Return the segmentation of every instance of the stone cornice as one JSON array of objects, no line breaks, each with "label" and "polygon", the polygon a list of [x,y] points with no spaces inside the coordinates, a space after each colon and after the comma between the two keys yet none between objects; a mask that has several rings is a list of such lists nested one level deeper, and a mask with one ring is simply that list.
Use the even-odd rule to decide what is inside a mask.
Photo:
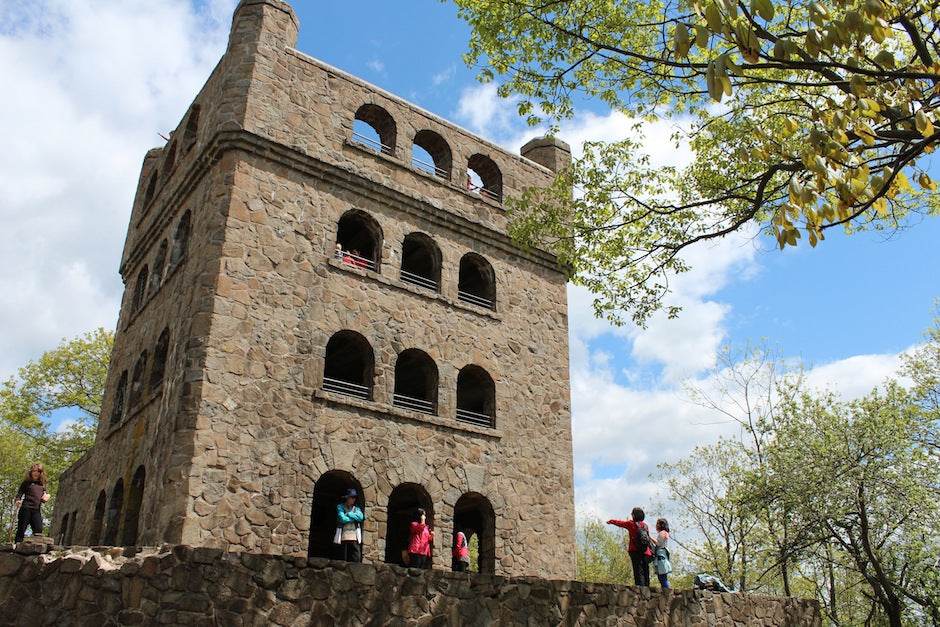
[{"label": "stone cornice", "polygon": [[[175,188],[159,190],[159,206],[152,221],[123,262],[119,272],[127,278],[127,270],[136,268],[168,225],[184,207],[183,203],[213,166],[229,152],[239,152],[283,166],[340,187],[356,194],[369,196],[396,210],[473,239],[563,275],[566,271],[558,263],[555,255],[540,249],[523,249],[515,245],[506,234],[427,202],[386,186],[351,169],[341,167],[245,130],[218,131],[186,169],[183,178],[172,177],[170,183],[176,183]],[[177,207],[176,211],[166,211],[166,207]]]}]

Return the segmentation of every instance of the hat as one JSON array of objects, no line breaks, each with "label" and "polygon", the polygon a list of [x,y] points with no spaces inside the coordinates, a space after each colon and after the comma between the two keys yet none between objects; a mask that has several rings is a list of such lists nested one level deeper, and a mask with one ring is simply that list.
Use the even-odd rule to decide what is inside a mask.
[{"label": "hat", "polygon": [[348,488],[350,489],[347,489],[342,498],[344,499],[352,497],[353,498],[357,498],[358,494],[356,490],[352,488]]}]

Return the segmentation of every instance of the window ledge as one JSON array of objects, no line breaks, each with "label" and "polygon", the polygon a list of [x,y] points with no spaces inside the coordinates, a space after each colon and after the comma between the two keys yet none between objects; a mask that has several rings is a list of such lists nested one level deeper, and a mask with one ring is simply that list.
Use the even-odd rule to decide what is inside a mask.
[{"label": "window ledge", "polygon": [[438,302],[453,308],[462,310],[500,322],[502,321],[502,316],[492,310],[448,298],[439,293],[417,287],[399,280],[390,279],[376,272],[368,271],[338,260],[331,256],[327,256],[327,264],[339,271],[351,273],[387,286],[416,295],[430,301]]},{"label": "window ledge", "polygon": [[109,425],[107,432],[103,435],[106,439],[111,437],[115,433],[120,430],[128,423],[135,419],[147,407],[162,396],[163,386],[162,382],[158,386],[148,391],[147,395],[141,399],[135,407],[125,413],[122,419],[113,425]]},{"label": "window ledge", "polygon": [[157,289],[152,292],[148,290],[147,296],[139,309],[132,313],[127,323],[124,328],[128,330],[132,325],[153,300],[156,295],[160,293],[170,280],[180,269],[188,259],[188,254],[179,260],[176,264],[168,269],[166,274]]},{"label": "window ledge", "polygon": [[431,425],[444,429],[474,434],[497,440],[502,438],[502,431],[497,428],[485,428],[437,416],[420,413],[373,401],[362,400],[318,389],[314,393],[314,398],[333,405],[342,405],[364,410],[382,417],[391,417],[404,421],[408,421]]}]

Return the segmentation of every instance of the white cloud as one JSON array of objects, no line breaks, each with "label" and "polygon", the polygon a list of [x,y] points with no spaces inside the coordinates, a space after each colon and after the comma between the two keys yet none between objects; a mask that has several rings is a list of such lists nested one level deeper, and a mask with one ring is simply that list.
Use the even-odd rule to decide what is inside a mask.
[{"label": "white cloud", "polygon": [[[498,138],[514,132],[520,124],[516,106],[518,99],[514,98],[501,98],[497,93],[497,86],[492,83],[465,88],[461,95],[455,115],[457,120],[466,125],[471,131],[490,138]],[[521,143],[509,149],[517,151]]]},{"label": "white cloud", "polygon": [[432,77],[432,81],[433,85],[438,86],[448,81],[454,77],[456,73],[456,64],[451,64],[449,67],[436,74]]},{"label": "white cloud", "polygon": [[60,341],[98,326],[113,328],[123,288],[116,271],[140,165],[145,151],[161,141],[157,134],[174,128],[222,53],[236,0],[210,0],[197,14],[189,2],[176,0],[154,3],[139,1],[101,3],[88,0],[46,0],[30,3],[0,2],[0,78],[9,97],[0,99],[0,135],[5,139],[0,157],[0,218],[5,226],[0,232],[0,328],[0,376],[8,376],[17,366]]},{"label": "white cloud", "polygon": [[383,73],[385,69],[385,63],[378,59],[372,59],[366,63],[367,67],[371,69],[377,73]]}]

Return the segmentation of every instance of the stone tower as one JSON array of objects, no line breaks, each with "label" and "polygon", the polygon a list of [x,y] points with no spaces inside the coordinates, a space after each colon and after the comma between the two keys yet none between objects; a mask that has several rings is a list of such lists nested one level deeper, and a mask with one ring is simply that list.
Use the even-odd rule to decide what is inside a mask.
[{"label": "stone tower", "polygon": [[451,535],[455,527],[474,529],[480,543],[479,569],[500,574],[573,578],[574,520],[565,273],[548,252],[516,248],[507,235],[503,197],[551,182],[554,170],[570,162],[568,147],[554,139],[533,140],[518,156],[295,49],[299,22],[282,0],[241,0],[225,54],[167,144],[145,156],[120,268],[126,288],[95,447],[62,476],[52,531],[65,544],[144,545],[175,543],[287,555],[329,555],[335,524],[335,505],[344,489],[355,487],[365,511],[364,560],[398,562],[407,540],[407,523],[419,505],[430,511],[438,537],[433,564],[449,568]]}]

